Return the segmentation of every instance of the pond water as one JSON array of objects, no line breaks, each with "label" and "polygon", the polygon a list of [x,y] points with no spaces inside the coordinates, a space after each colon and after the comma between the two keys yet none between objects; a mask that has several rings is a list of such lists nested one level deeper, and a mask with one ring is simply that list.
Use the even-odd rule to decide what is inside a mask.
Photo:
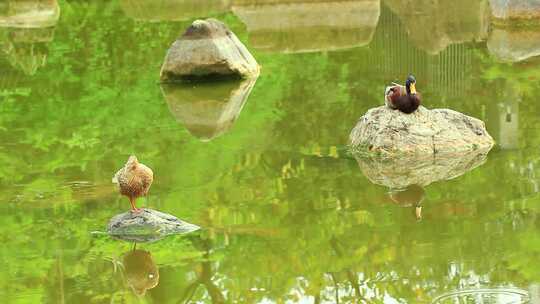
[{"label": "pond water", "polygon": [[[410,1],[374,1],[137,0],[105,1],[28,0],[0,2],[0,240],[0,301],[4,303],[428,303],[540,303],[540,106],[535,95],[540,88],[539,28],[529,25],[505,28],[490,21],[488,0],[422,1],[413,6]],[[357,119],[370,108],[381,105],[384,86],[392,81],[402,81],[410,71],[415,74],[427,108],[447,107],[484,120],[497,145],[486,158],[457,173],[442,175],[441,179],[401,192],[371,181],[365,165],[346,153],[347,138]],[[250,49],[262,68],[260,77],[254,81],[167,87],[158,85],[160,67],[169,46],[194,19],[213,16],[226,23]],[[153,170],[155,179],[148,198],[138,200],[138,205],[167,212],[202,227],[199,232],[136,245],[99,235],[113,215],[129,210],[129,201],[118,194],[110,179],[132,153]]]}]

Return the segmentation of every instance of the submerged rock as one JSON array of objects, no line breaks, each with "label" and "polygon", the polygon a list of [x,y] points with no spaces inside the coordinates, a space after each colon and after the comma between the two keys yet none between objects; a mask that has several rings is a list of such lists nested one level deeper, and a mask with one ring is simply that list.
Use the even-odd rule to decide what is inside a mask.
[{"label": "submerged rock", "polygon": [[156,241],[168,235],[177,234],[182,234],[192,232],[201,228],[197,226],[183,221],[169,214],[150,209],[143,209],[140,213],[135,213],[130,211],[114,216],[109,222],[107,232],[113,237],[129,241],[144,242]]},{"label": "submerged rock", "polygon": [[255,84],[257,78],[252,78],[247,80],[237,81],[227,81],[216,83],[201,83],[196,86],[181,84],[170,84],[162,85],[162,91],[172,115],[187,128],[190,133],[202,141],[206,142],[220,136],[230,130],[239,116],[244,105],[247,101],[251,91]]},{"label": "submerged rock", "polygon": [[198,78],[211,76],[224,77],[245,78],[256,77],[259,73],[259,66],[247,49],[229,29],[220,21],[212,19],[194,21],[182,36],[175,41],[168,51],[160,75],[161,81],[167,82],[189,78]]},{"label": "submerged rock", "polygon": [[413,114],[405,114],[399,111],[390,109],[384,105],[370,110],[360,118],[350,135],[350,146],[354,152],[372,155],[376,154],[386,158],[409,156],[434,157],[438,155],[453,156],[462,155],[479,150],[489,150],[494,145],[494,141],[485,128],[484,123],[480,120],[449,109],[437,109],[429,110],[421,106]]},{"label": "submerged rock", "polygon": [[437,181],[453,179],[464,174],[485,163],[489,150],[484,149],[473,151],[460,157],[456,157],[440,155],[429,155],[424,157],[413,155],[398,158],[386,159],[382,159],[374,157],[367,157],[357,156],[356,159],[360,168],[363,173],[372,183],[384,186],[393,189],[404,189],[411,185],[426,186]]}]

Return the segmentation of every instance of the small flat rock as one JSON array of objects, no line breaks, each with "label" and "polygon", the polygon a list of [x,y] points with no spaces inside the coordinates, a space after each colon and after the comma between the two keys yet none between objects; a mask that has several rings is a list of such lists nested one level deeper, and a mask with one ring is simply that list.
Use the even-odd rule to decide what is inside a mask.
[{"label": "small flat rock", "polygon": [[413,114],[405,114],[397,110],[390,109],[384,105],[370,110],[360,118],[350,135],[349,140],[351,151],[362,154],[375,155],[387,158],[410,156],[426,157],[435,155],[448,157],[464,155],[471,152],[490,150],[494,144],[494,140],[487,132],[483,121],[449,109],[437,109],[429,110],[421,106]]},{"label": "small flat rock", "polygon": [[206,20],[195,20],[182,36],[177,39],[169,49],[161,69],[160,78],[162,82],[170,82],[180,80],[197,78],[214,77],[249,78],[259,76],[259,66],[256,61],[246,48],[239,40],[234,33],[229,30],[226,25],[219,21],[214,19],[208,19]]},{"label": "small flat rock", "polygon": [[201,229],[196,225],[185,222],[172,215],[151,209],[143,209],[140,213],[136,213],[129,211],[115,216],[109,221],[107,231],[113,237],[129,241],[142,242],[149,242],[158,240],[166,236],[174,234],[184,234]]}]

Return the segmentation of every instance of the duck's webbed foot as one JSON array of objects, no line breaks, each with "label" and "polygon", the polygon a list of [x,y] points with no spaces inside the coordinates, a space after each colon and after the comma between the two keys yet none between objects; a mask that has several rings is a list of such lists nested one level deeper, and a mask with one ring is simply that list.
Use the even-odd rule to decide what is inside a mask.
[{"label": "duck's webbed foot", "polygon": [[131,209],[131,212],[135,214],[138,214],[142,212],[143,210],[143,208],[134,208],[136,209]]},{"label": "duck's webbed foot", "polygon": [[137,208],[135,205],[135,199],[131,198],[130,197],[131,211],[131,212],[137,214],[141,212],[142,212],[143,209],[141,208]]}]

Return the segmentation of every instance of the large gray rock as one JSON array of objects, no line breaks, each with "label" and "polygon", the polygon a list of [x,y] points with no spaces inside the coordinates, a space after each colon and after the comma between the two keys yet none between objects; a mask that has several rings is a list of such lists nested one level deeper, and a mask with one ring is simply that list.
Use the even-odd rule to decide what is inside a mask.
[{"label": "large gray rock", "polygon": [[129,211],[115,216],[109,221],[107,231],[113,237],[129,241],[144,242],[156,241],[168,235],[177,234],[185,234],[200,229],[198,226],[183,221],[169,214],[150,209],[144,209],[140,212],[136,213]]},{"label": "large gray rock", "polygon": [[360,118],[350,135],[350,146],[354,152],[370,155],[376,155],[387,158],[410,156],[432,157],[436,155],[455,156],[462,155],[479,150],[489,150],[494,145],[494,141],[485,128],[484,123],[480,120],[449,109],[437,109],[429,110],[421,106],[413,114],[405,114],[397,110],[393,110],[385,106],[381,106],[370,110]]},{"label": "large gray rock", "polygon": [[230,30],[220,21],[213,19],[195,20],[192,24],[180,38],[176,40],[170,48],[166,56],[160,75],[161,81],[166,82],[188,78],[195,78],[211,76],[247,78],[259,76],[259,66],[253,57],[246,48]]},{"label": "large gray rock", "polygon": [[491,0],[489,1],[493,17],[500,19],[506,20],[513,19],[523,19],[540,18],[540,0]]}]

